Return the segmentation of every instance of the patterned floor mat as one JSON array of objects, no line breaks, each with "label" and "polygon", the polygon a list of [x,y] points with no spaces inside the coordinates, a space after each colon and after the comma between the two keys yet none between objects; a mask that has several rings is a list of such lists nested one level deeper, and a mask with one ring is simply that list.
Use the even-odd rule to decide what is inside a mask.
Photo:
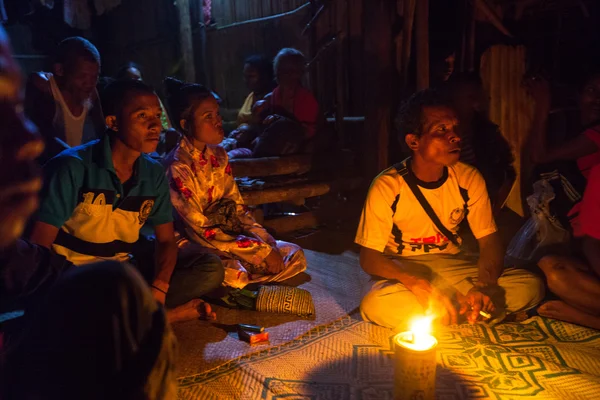
[{"label": "patterned floor mat", "polygon": [[[437,398],[441,400],[468,399],[571,399],[593,399],[600,398],[600,332],[549,319],[535,317],[521,323],[510,323],[491,327],[484,325],[464,325],[452,326],[436,333],[438,340]],[[181,379],[179,397],[183,399],[344,399],[392,399],[393,375],[391,331],[362,321],[355,314],[326,325],[315,328],[293,341],[233,360],[210,371]]]}]

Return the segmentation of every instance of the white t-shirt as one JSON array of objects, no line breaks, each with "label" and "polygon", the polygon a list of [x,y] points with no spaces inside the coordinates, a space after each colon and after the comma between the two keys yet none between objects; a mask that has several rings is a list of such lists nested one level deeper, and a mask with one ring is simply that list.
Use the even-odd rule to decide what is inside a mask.
[{"label": "white t-shirt", "polygon": [[[358,245],[390,255],[415,256],[427,254],[456,254],[460,250],[447,238],[441,234],[422,207],[403,178],[394,167],[390,167],[375,178],[370,187],[362,213],[355,241]],[[417,183],[421,191],[440,220],[448,230],[456,234],[459,225],[466,215],[473,234],[478,239],[493,233],[497,230],[491,211],[491,204],[488,196],[484,179],[476,169],[466,164],[459,162],[445,169],[443,177],[438,182],[422,182],[415,177],[409,166],[408,171]]]}]

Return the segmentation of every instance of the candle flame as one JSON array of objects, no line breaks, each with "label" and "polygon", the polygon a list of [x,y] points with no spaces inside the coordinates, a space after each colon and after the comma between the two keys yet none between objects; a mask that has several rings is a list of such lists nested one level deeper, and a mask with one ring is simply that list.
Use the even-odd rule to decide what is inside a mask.
[{"label": "candle flame", "polygon": [[431,334],[431,327],[434,316],[430,316],[426,316],[417,318],[412,321],[410,330],[399,335],[400,340],[403,341],[405,346],[411,349],[419,351],[427,350],[435,346],[437,342],[435,338]]},{"label": "candle flame", "polygon": [[410,331],[416,336],[414,337],[419,337],[426,336],[431,334],[431,328],[433,317],[431,316],[426,316],[424,317],[420,317],[413,320]]}]

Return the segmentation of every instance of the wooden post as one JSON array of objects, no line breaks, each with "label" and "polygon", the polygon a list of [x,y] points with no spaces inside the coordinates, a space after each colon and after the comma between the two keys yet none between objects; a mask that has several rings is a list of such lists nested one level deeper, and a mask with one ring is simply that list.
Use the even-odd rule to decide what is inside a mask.
[{"label": "wooden post", "polygon": [[475,45],[476,25],[476,21],[475,16],[476,10],[474,6],[470,10],[471,12],[469,16],[469,28],[468,41],[467,64],[467,70],[472,73],[475,69]]},{"label": "wooden post", "polygon": [[345,74],[347,67],[345,56],[346,55],[345,48],[346,43],[347,19],[348,5],[346,0],[338,0],[336,6],[337,15],[336,16],[336,29],[338,33],[337,37],[336,66],[336,128],[338,140],[345,146],[348,144],[344,133],[344,117],[346,113],[345,103],[346,99],[346,83]]},{"label": "wooden post", "polygon": [[369,9],[365,14],[365,76],[366,88],[365,92],[366,115],[364,147],[365,165],[365,177],[371,178],[387,167],[389,158],[388,149],[391,130],[391,109],[393,101],[393,72],[394,68],[392,57],[392,18],[394,14],[395,4],[388,0],[368,0]]},{"label": "wooden post", "polygon": [[405,0],[403,4],[403,11],[404,25],[402,31],[402,43],[401,48],[402,54],[401,61],[402,87],[405,88],[408,86],[409,74],[408,68],[410,61],[412,42],[412,37],[416,4],[416,0]]},{"label": "wooden post", "polygon": [[416,54],[417,58],[416,62],[417,72],[417,90],[422,90],[429,87],[429,72],[430,68],[429,61],[429,0],[418,0],[415,13],[416,44],[417,49]]},{"label": "wooden post", "polygon": [[190,15],[190,7],[189,0],[177,0],[176,4],[179,12],[179,25],[180,47],[183,59],[184,71],[184,77],[187,82],[195,82],[196,80],[192,34]]}]

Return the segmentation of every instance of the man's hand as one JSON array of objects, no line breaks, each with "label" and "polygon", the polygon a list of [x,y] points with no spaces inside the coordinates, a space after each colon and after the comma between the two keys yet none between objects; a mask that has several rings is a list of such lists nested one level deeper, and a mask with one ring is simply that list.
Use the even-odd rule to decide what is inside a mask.
[{"label": "man's hand", "polygon": [[458,301],[460,305],[460,314],[466,316],[469,323],[472,324],[479,320],[484,319],[480,314],[480,310],[490,314],[495,312],[496,308],[491,299],[491,298],[484,293],[477,287],[473,287],[465,296],[458,294]]},{"label": "man's hand", "polygon": [[453,324],[457,324],[457,311],[451,299],[443,293],[431,285],[427,280],[420,279],[408,289],[417,297],[417,299],[426,310],[432,311],[436,318],[436,319],[440,319],[443,325]]},{"label": "man's hand", "polygon": [[273,247],[271,253],[264,259],[268,271],[273,275],[277,274],[282,271],[285,267],[282,256],[281,255],[276,247]]}]

